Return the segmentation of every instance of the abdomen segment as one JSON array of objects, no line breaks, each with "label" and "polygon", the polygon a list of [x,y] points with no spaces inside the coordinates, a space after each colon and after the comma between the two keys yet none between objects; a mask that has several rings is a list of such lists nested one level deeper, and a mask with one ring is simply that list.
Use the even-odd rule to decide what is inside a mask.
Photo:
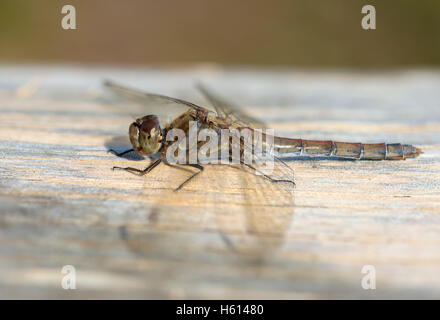
[{"label": "abdomen segment", "polygon": [[278,152],[280,155],[290,153],[306,156],[335,157],[339,157],[363,160],[403,160],[407,158],[414,158],[423,153],[420,149],[411,145],[396,143],[392,144],[380,143],[374,144],[356,143],[329,141],[309,140],[274,137],[274,151]]}]

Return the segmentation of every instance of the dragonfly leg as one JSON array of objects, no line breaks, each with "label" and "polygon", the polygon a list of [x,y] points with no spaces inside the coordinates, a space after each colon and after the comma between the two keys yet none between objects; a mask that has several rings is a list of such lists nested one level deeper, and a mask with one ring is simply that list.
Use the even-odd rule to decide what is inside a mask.
[{"label": "dragonfly leg", "polygon": [[120,170],[124,170],[134,174],[143,175],[147,174],[148,173],[156,167],[162,160],[163,159],[158,159],[152,163],[147,167],[143,170],[131,167],[118,167],[116,166],[111,169],[113,170],[117,169]]},{"label": "dragonfly leg", "polygon": [[241,160],[241,164],[244,165],[245,165],[251,169],[257,172],[261,175],[268,179],[272,182],[278,183],[282,182],[294,184],[292,185],[295,186],[295,182],[293,180],[283,179],[275,179],[265,174],[256,168],[251,165],[246,163],[242,161]]},{"label": "dragonfly leg", "polygon": [[190,173],[191,173],[193,172],[189,169],[183,168],[180,166],[173,164],[171,164],[165,161],[164,164],[173,168],[174,168]]},{"label": "dragonfly leg", "polygon": [[119,157],[120,156],[124,155],[131,152],[136,151],[133,149],[129,149],[125,151],[119,153],[113,149],[109,149],[108,152],[112,153]]},{"label": "dragonfly leg", "polygon": [[187,165],[198,169],[201,170],[195,173],[178,186],[176,189],[173,190],[176,192],[183,188],[182,187],[190,181],[204,170],[204,167],[198,164],[187,164]]}]

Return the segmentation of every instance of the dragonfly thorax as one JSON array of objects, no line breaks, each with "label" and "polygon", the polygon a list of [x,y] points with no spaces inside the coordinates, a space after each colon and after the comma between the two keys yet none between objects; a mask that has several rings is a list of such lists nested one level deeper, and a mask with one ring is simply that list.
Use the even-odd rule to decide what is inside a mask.
[{"label": "dragonfly thorax", "polygon": [[162,145],[163,136],[158,117],[154,115],[148,115],[138,119],[130,125],[129,130],[129,135],[130,141],[134,149],[138,152],[143,155],[150,155],[154,154],[159,151]]}]

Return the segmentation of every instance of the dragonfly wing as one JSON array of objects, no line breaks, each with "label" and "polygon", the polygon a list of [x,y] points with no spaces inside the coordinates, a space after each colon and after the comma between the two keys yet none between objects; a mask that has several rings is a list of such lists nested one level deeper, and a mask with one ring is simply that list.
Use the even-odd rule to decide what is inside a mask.
[{"label": "dragonfly wing", "polygon": [[104,86],[119,95],[129,99],[146,105],[153,104],[165,104],[170,103],[182,105],[196,110],[206,111],[206,109],[193,103],[181,99],[170,97],[165,95],[155,94],[145,92],[120,85],[106,79],[103,84]]},{"label": "dragonfly wing", "polygon": [[265,128],[265,124],[261,121],[254,118],[241,111],[239,107],[238,107],[233,104],[226,101],[214,94],[202,84],[199,82],[196,86],[197,88],[206,98],[213,106],[219,116],[230,121],[231,122],[236,124],[239,126],[247,126],[255,128]]}]

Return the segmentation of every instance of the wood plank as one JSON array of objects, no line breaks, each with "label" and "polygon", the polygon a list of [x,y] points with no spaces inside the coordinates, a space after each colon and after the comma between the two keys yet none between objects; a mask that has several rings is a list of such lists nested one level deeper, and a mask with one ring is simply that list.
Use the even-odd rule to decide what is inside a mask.
[{"label": "wood plank", "polygon": [[[111,69],[64,66],[2,66],[0,74],[0,298],[438,298],[440,290],[440,142],[439,73],[422,70],[364,73],[331,71],[323,72],[231,69],[197,66],[173,69]],[[171,191],[192,173],[162,165],[143,178],[110,169],[113,165],[145,167],[149,161],[134,155],[122,159],[107,152],[112,147],[122,150],[129,145],[126,134],[133,117],[164,111],[159,108],[149,109],[117,98],[102,89],[101,81],[107,77],[146,90],[182,98],[202,104],[206,103],[193,87],[194,80],[201,80],[218,93],[234,102],[256,118],[266,118],[278,134],[293,137],[361,142],[399,142],[417,145],[425,152],[420,158],[403,161],[349,161],[293,158],[287,162],[295,171],[296,185],[292,199],[242,169],[231,166],[207,166],[205,172],[177,193]],[[72,264],[77,269],[77,290],[62,290],[61,267]],[[363,265],[373,265],[376,269],[376,290],[364,290],[361,285]]]}]

